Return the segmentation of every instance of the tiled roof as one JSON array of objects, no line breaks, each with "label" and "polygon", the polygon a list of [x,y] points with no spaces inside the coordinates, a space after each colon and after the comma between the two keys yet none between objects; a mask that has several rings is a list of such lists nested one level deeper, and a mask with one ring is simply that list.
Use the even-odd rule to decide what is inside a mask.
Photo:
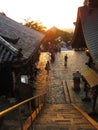
[{"label": "tiled roof", "polygon": [[1,37],[0,38],[0,63],[7,63],[11,61],[15,61],[17,59],[18,51],[17,49],[12,46],[6,41]]},{"label": "tiled roof", "polygon": [[39,44],[42,39],[43,39],[44,35],[44,34],[41,33],[35,30],[34,30],[22,25],[21,23],[17,23],[17,22],[11,19],[4,15],[0,14],[0,36],[5,37],[11,39],[18,39],[18,40],[15,45],[13,42],[10,42],[11,46],[12,46],[18,50],[20,48],[22,49],[22,53],[24,58],[26,59],[30,57],[36,48]]},{"label": "tiled roof", "polygon": [[79,16],[81,20],[82,27],[85,39],[88,49],[89,49],[92,56],[96,63],[98,64],[98,8],[94,8],[92,9],[86,6],[82,6],[84,7],[80,7],[79,10]]},{"label": "tiled roof", "polygon": [[[80,44],[78,40],[76,39],[83,39],[84,37],[84,41],[90,52],[90,53],[96,64],[98,64],[98,8],[89,8],[89,6],[81,6],[83,7],[79,7],[78,10],[76,25],[74,34],[72,44],[72,46],[76,44]],[[79,35],[79,32],[83,32],[83,36],[81,38],[81,34],[79,37],[78,33]],[[81,25],[81,29],[80,27]]]}]

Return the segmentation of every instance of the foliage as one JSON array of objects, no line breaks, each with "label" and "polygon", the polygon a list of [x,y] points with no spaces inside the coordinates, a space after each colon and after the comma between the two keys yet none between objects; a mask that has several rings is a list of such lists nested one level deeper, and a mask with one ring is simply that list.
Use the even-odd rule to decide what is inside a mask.
[{"label": "foliage", "polygon": [[45,41],[48,42],[54,42],[55,39],[59,37],[61,37],[63,41],[67,42],[71,40],[73,35],[73,33],[70,33],[59,29],[55,27],[53,27],[47,31],[46,34],[45,40],[46,39]]},{"label": "foliage", "polygon": [[7,15],[3,12],[0,12],[0,14],[5,16]]},{"label": "foliage", "polygon": [[42,41],[43,47],[44,45],[44,50],[48,50],[52,48],[52,49],[55,48],[54,50],[57,49],[55,50],[59,49],[60,43],[62,41],[64,41],[66,44],[66,46],[70,46],[71,45],[71,41],[73,36],[73,32],[71,33],[61,30],[55,27],[52,27],[52,28],[46,31],[46,35]]},{"label": "foliage", "polygon": [[97,7],[98,9],[98,0],[84,0],[84,6],[88,6],[88,5],[96,8]]},{"label": "foliage", "polygon": [[88,6],[89,4],[89,0],[84,0],[84,4],[83,2],[84,6]]},{"label": "foliage", "polygon": [[32,21],[29,19],[25,19],[25,24],[24,25],[32,29],[36,30],[40,32],[43,32],[44,33],[46,29],[46,27],[41,23],[43,22],[37,21]]},{"label": "foliage", "polygon": [[[30,21],[29,19],[25,19],[25,24],[24,25],[32,29],[36,30],[40,32],[42,32],[46,35],[45,36],[41,42],[42,46],[43,49],[43,46],[45,50],[49,50],[50,47],[55,48],[56,48],[57,44],[59,47],[59,43],[62,41],[66,42],[67,46],[70,46],[70,41],[71,41],[73,36],[73,32],[71,33],[61,30],[55,27],[53,27],[48,30],[47,31],[45,26],[43,26],[43,24],[39,21]],[[57,39],[60,38],[59,40]]]}]

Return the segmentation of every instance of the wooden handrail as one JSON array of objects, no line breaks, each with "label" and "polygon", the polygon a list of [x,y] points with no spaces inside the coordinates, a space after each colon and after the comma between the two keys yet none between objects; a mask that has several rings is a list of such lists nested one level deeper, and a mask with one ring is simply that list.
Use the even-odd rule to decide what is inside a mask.
[{"label": "wooden handrail", "polygon": [[46,94],[46,92],[42,93],[44,94],[40,94],[38,95],[23,101],[11,107],[9,107],[9,108],[4,110],[0,112],[0,117],[4,116],[5,114],[11,111],[16,109],[30,101],[35,99]]},{"label": "wooden handrail", "polygon": [[[27,128],[30,127],[30,126],[35,118],[36,118],[43,106],[45,102],[45,100],[46,92],[43,93],[38,95],[25,100],[13,106],[8,108],[9,109],[6,109],[0,112],[0,118],[4,117],[2,116],[6,116],[6,115],[14,110],[18,110],[18,113],[20,125],[19,127],[21,127],[18,129],[25,130],[29,129]],[[23,123],[22,118],[21,112],[20,111],[20,107],[25,104],[26,104],[29,103],[29,106],[30,116],[28,117],[27,118],[25,122],[26,123]],[[36,106],[34,106],[34,110],[32,111],[31,101],[33,100],[37,101],[35,100],[38,99],[38,101],[37,103],[36,101],[37,105],[33,104]],[[29,122],[30,123],[27,122],[28,120]]]},{"label": "wooden handrail", "polygon": [[79,107],[75,104],[71,103],[74,108],[78,111],[84,116],[86,120],[88,120],[90,124],[94,126],[96,129],[97,130],[98,130],[98,123],[94,120],[85,112]]}]

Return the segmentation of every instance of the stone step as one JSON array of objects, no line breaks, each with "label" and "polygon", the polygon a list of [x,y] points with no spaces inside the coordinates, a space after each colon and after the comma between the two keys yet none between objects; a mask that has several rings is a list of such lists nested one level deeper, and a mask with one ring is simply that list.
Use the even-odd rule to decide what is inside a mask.
[{"label": "stone step", "polygon": [[33,128],[29,130],[96,130],[84,116],[76,109],[70,104],[52,104],[54,105],[50,104],[52,105],[46,105],[44,109],[42,110],[40,114],[36,119],[33,124]]}]

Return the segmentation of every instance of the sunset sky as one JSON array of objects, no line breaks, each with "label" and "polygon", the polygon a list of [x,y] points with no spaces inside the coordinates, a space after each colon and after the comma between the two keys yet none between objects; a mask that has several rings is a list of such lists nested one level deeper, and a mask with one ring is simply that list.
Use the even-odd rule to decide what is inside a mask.
[{"label": "sunset sky", "polygon": [[53,26],[55,26],[62,29],[63,28],[74,28],[73,22],[77,21],[76,20],[77,12],[78,7],[83,5],[84,0],[0,0],[0,12],[4,12],[7,16],[14,20],[18,22],[23,22],[25,18],[26,19],[31,18],[29,19],[36,21],[34,20],[38,20],[42,22],[43,22],[43,24],[49,28]]}]

